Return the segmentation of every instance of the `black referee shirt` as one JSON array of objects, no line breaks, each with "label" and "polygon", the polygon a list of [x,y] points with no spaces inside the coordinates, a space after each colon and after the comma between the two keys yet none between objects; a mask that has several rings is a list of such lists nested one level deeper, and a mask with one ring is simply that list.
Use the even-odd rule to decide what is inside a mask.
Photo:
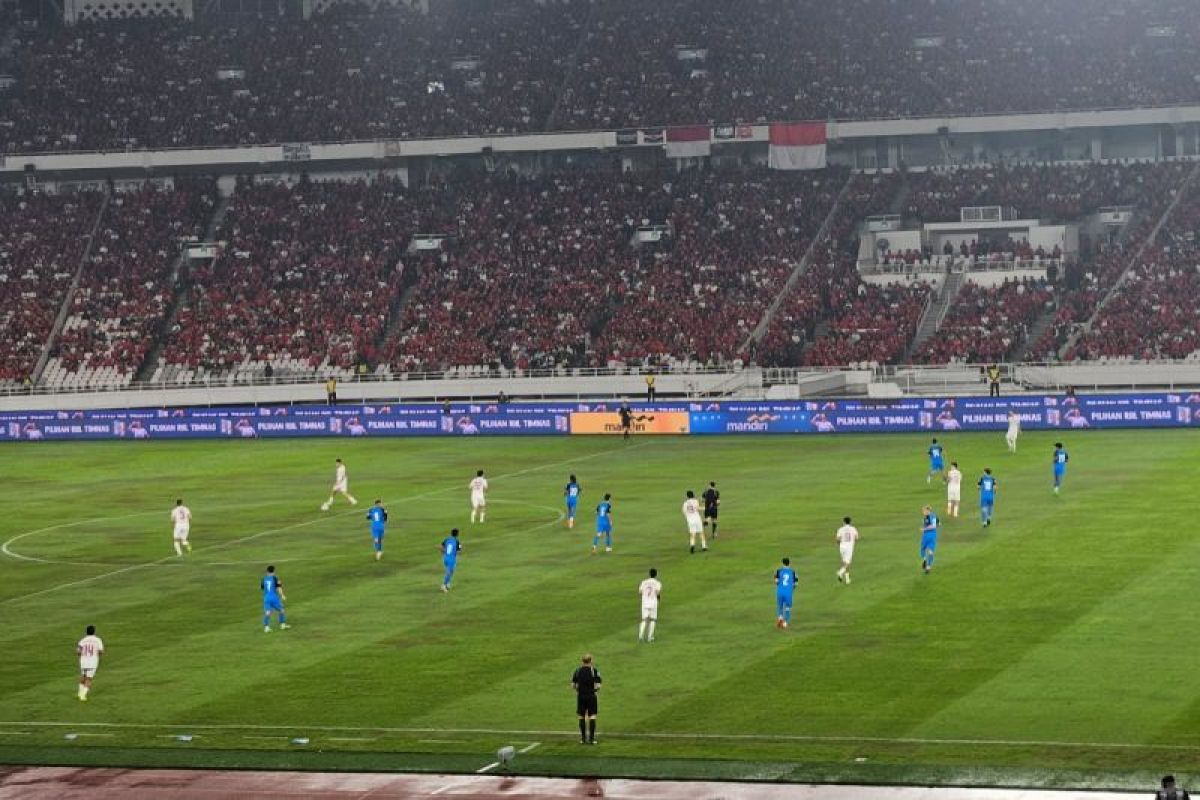
[{"label": "black referee shirt", "polygon": [[571,681],[575,685],[577,693],[582,696],[594,696],[597,692],[598,688],[602,681],[597,669],[593,666],[589,665],[582,665],[575,670]]}]

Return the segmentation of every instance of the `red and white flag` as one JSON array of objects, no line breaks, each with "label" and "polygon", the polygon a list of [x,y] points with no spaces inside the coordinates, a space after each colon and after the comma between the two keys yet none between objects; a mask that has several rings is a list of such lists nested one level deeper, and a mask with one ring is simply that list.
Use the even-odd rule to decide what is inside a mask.
[{"label": "red and white flag", "polygon": [[769,126],[769,156],[768,163],[771,169],[792,170],[820,169],[826,166],[826,122],[803,122],[801,123],[774,123]]},{"label": "red and white flag", "polygon": [[665,145],[666,155],[671,158],[703,157],[711,155],[711,127],[707,125],[669,127],[666,132],[666,141]]}]

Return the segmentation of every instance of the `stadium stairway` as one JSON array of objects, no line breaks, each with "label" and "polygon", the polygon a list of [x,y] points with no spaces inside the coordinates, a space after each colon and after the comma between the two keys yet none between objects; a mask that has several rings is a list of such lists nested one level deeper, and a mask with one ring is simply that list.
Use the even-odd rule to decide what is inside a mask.
[{"label": "stadium stairway", "polygon": [[[190,289],[189,268],[184,250],[182,248],[172,268],[171,278],[173,290],[167,310],[158,329],[155,333],[154,342],[134,376],[134,382],[146,382],[157,378],[162,347],[167,334],[175,323],[180,309],[186,300]],[[232,196],[219,195],[218,202],[206,225],[202,242],[214,242],[230,206]]]},{"label": "stadium stairway", "polygon": [[50,333],[47,338],[33,372],[32,380],[35,385],[40,384],[55,343],[66,323],[76,293],[81,282],[84,268],[91,258],[99,230],[110,203],[111,195],[106,192],[92,227],[87,236],[87,244],[81,256],[71,283],[64,296]]},{"label": "stadium stairway", "polygon": [[1045,333],[1053,324],[1057,311],[1057,304],[1053,307],[1044,309],[1031,326],[1024,340],[1012,357],[1013,361],[1021,362],[1027,359],[1029,348],[1034,344],[1040,341]]},{"label": "stadium stairway", "polygon": [[964,276],[962,272],[951,271],[948,275],[940,293],[934,301],[929,304],[919,323],[917,330],[902,359],[902,363],[908,363],[913,355],[925,341],[935,334],[940,327],[960,291],[964,281]]}]

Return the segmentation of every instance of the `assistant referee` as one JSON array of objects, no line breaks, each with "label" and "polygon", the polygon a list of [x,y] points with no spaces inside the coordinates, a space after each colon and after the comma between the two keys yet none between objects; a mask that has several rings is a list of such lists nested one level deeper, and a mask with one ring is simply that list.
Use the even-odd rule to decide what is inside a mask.
[{"label": "assistant referee", "polygon": [[593,657],[586,653],[582,658],[582,664],[573,672],[572,685],[577,695],[577,715],[582,744],[596,745],[595,731],[598,708],[597,697],[602,681],[600,674],[593,664]]}]

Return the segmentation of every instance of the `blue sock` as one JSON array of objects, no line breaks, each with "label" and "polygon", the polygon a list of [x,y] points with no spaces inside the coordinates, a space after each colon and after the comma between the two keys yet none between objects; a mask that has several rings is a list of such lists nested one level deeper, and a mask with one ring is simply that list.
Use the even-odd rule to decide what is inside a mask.
[{"label": "blue sock", "polygon": [[606,532],[605,539],[606,547],[612,547],[612,540],[611,531]]},{"label": "blue sock", "polygon": [[449,568],[447,568],[445,574],[443,582],[443,586],[449,586],[451,580],[452,572]]},{"label": "blue sock", "polygon": [[264,613],[263,619],[263,623],[264,627],[269,626],[270,622],[270,613]]},{"label": "blue sock", "polygon": [[374,541],[374,548],[376,552],[382,552],[382,541],[378,539]]},{"label": "blue sock", "polygon": [[600,534],[596,533],[593,538],[593,548],[597,547],[599,543],[600,538]]},{"label": "blue sock", "polygon": [[286,615],[281,609],[278,613],[278,620],[281,625],[286,623]]}]

